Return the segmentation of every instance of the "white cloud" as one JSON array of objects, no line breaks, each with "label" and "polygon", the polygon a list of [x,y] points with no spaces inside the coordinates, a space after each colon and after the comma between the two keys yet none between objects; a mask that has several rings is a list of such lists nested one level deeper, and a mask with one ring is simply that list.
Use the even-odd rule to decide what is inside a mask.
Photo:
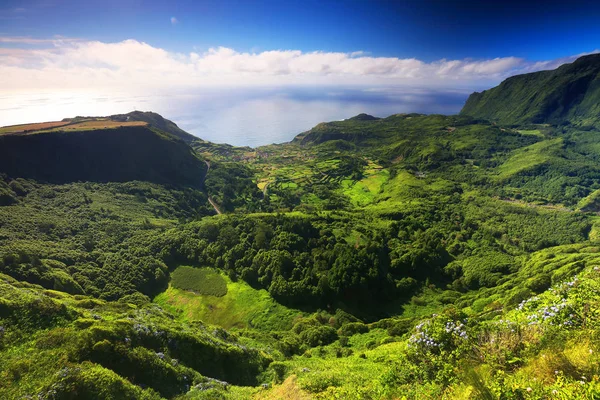
[{"label": "white cloud", "polygon": [[175,25],[179,23],[178,19],[176,17],[172,17],[170,18],[171,24]]},{"label": "white cloud", "polygon": [[81,41],[81,39],[63,37],[58,35],[51,38],[41,38],[43,39],[36,38],[16,36],[10,36],[0,37],[0,44],[6,43],[10,43],[24,45],[31,45],[54,44],[58,44],[66,42],[70,42]]},{"label": "white cloud", "polygon": [[[297,50],[277,50],[248,53],[222,47],[212,48],[204,52],[175,53],[135,40],[110,43],[62,38],[36,39],[17,37],[0,37],[0,88],[11,90],[123,88],[170,89],[206,86],[300,85],[399,86],[431,88],[486,87],[497,83],[504,78],[514,74],[554,68],[560,64],[574,60],[577,56],[540,62],[531,62],[521,58],[510,57],[482,60],[442,60],[427,62],[412,58],[375,57],[360,51],[350,53],[328,52],[304,52]],[[2,43],[10,43],[11,47],[2,48]],[[33,44],[38,45],[35,49],[26,47]]]}]

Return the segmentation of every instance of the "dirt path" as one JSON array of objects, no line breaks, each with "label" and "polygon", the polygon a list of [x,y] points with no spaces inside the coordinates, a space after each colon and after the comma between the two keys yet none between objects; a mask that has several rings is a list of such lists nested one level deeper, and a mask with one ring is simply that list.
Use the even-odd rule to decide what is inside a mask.
[{"label": "dirt path", "polygon": [[[210,196],[208,196],[208,200],[209,202],[213,207],[217,214],[222,214],[222,213],[218,207],[218,206]],[[205,160],[205,164],[207,165],[207,169],[205,175],[204,174],[203,185],[210,170],[211,165],[209,161]]]},{"label": "dirt path", "polygon": [[268,187],[270,183],[271,182],[267,182],[264,187],[263,190],[263,200],[267,197],[267,193]]},{"label": "dirt path", "polygon": [[209,195],[208,200],[213,207],[217,213],[218,214],[222,214],[222,213],[219,209],[217,205],[212,199]]}]

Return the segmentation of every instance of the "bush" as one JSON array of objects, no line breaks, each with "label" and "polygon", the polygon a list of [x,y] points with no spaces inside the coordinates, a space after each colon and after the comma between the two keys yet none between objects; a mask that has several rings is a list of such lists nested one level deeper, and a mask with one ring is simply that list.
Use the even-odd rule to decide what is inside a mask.
[{"label": "bush", "polygon": [[287,335],[286,335],[277,342],[277,347],[287,358],[295,354],[300,354],[301,350],[302,343],[298,335],[292,333]]},{"label": "bush", "polygon": [[344,336],[352,336],[356,334],[368,333],[369,329],[364,323],[358,322],[352,322],[354,323],[349,323],[344,325],[339,329],[338,334]]},{"label": "bush", "polygon": [[150,303],[150,301],[151,301],[149,297],[138,292],[135,292],[135,293],[121,297],[118,302],[126,303],[130,303],[140,307],[146,304]]},{"label": "bush", "polygon": [[326,345],[331,343],[338,339],[338,335],[335,329],[331,327],[327,326],[320,326],[318,327],[313,327],[303,331],[299,335],[302,342],[311,347]]},{"label": "bush", "polygon": [[123,378],[116,373],[110,370],[88,362],[85,362],[78,367],[66,368],[61,369],[61,379],[41,391],[40,398],[68,399],[82,398],[92,400],[109,399],[130,399],[157,400],[162,397],[152,389],[148,389],[144,390]]},{"label": "bush", "polygon": [[283,382],[287,369],[287,367],[285,363],[279,362],[272,362],[269,367],[269,370],[272,371],[275,383],[279,383]]},{"label": "bush", "polygon": [[552,282],[551,276],[547,274],[540,274],[527,280],[525,284],[526,287],[535,293],[540,293],[547,289],[551,286]]},{"label": "bush", "polygon": [[387,334],[390,336],[401,336],[409,332],[413,325],[412,319],[401,319],[399,320],[395,320],[387,329]]},{"label": "bush", "polygon": [[361,322],[359,319],[355,317],[351,314],[341,309],[338,309],[335,314],[334,317],[334,327],[338,328],[345,324],[355,322]]}]

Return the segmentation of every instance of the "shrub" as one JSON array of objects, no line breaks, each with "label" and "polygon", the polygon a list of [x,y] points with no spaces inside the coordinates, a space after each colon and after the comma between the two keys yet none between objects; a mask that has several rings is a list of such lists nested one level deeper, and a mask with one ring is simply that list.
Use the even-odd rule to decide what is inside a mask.
[{"label": "shrub", "polygon": [[346,336],[352,336],[356,334],[360,334],[365,333],[369,331],[369,329],[364,323],[358,322],[352,322],[354,323],[349,323],[342,326],[338,331],[339,335]]},{"label": "shrub", "polygon": [[295,354],[300,354],[301,350],[302,343],[297,335],[292,333],[287,335],[286,335],[277,342],[277,347],[287,358]]},{"label": "shrub", "polygon": [[292,328],[292,332],[299,334],[308,329],[310,329],[315,327],[319,327],[321,324],[314,318],[302,318],[296,322]]},{"label": "shrub", "polygon": [[311,347],[326,345],[331,343],[338,339],[337,331],[333,328],[328,326],[319,326],[310,328],[300,333],[300,340],[304,343]]},{"label": "shrub", "polygon": [[36,347],[39,349],[50,349],[62,346],[70,340],[72,340],[73,333],[71,330],[63,328],[56,328],[45,333],[38,338],[36,342]]},{"label": "shrub", "polygon": [[124,296],[119,299],[119,302],[126,303],[130,303],[140,307],[151,302],[150,298],[147,296],[138,292],[135,292],[135,293],[127,295]]},{"label": "shrub", "polygon": [[271,370],[273,374],[274,382],[279,383],[283,382],[287,369],[287,367],[285,363],[279,362],[272,362],[269,367],[269,370]]},{"label": "shrub", "polygon": [[162,397],[152,389],[148,389],[144,390],[139,387],[134,385],[111,370],[102,367],[88,362],[85,362],[78,367],[64,368],[60,371],[60,379],[49,387],[45,388],[40,394],[40,398],[70,399],[79,398],[83,398],[92,400],[109,399],[128,399],[157,400]]},{"label": "shrub", "polygon": [[338,309],[335,314],[334,317],[334,327],[338,328],[345,324],[353,322],[360,322],[360,320],[349,313],[341,309]]},{"label": "shrub", "polygon": [[412,327],[413,323],[411,319],[402,319],[396,320],[390,324],[387,330],[388,335],[393,336],[401,336],[407,333]]},{"label": "shrub", "polygon": [[540,274],[527,280],[525,286],[533,292],[536,293],[540,293],[547,289],[551,286],[552,282],[551,276],[547,274]]}]

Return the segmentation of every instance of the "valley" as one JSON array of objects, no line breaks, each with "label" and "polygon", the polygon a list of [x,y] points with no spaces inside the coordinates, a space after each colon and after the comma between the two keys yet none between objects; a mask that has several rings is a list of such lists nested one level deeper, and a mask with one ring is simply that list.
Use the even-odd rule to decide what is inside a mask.
[{"label": "valley", "polygon": [[[383,119],[364,114],[345,120],[321,123],[287,143],[252,148],[215,144],[196,138],[157,114],[142,112],[0,128],[0,398],[283,399],[476,399],[597,398],[600,392],[598,335],[600,331],[600,138],[591,104],[600,57],[589,56],[552,72],[539,73],[539,80],[515,77],[483,94],[474,93],[459,115],[394,114]],[[538,106],[546,110],[558,103],[563,108],[542,118]],[[545,97],[550,74],[558,86]],[[540,105],[522,97],[524,92],[545,101]]]}]

